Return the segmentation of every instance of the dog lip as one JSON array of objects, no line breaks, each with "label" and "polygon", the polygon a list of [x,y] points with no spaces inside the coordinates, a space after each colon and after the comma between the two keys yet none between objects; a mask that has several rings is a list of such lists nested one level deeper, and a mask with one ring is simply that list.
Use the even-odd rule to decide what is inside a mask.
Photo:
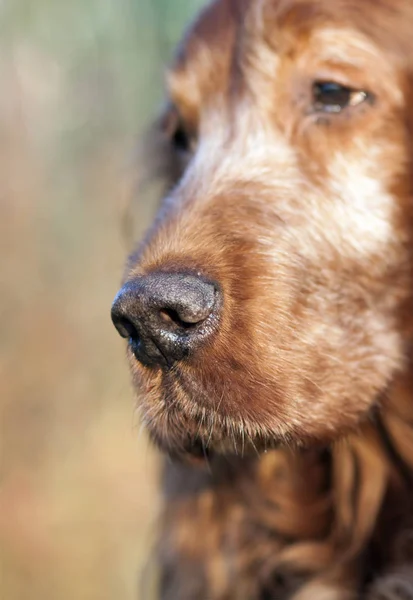
[{"label": "dog lip", "polygon": [[189,355],[189,351],[186,346],[185,336],[182,336],[173,332],[164,332],[164,338],[168,344],[168,348],[173,347],[175,353],[173,358],[169,359],[167,354],[164,353],[161,348],[153,338],[149,336],[141,336],[137,338],[130,337],[128,341],[130,349],[135,357],[143,366],[152,367],[158,367],[171,369],[177,360],[181,360],[185,358]]}]

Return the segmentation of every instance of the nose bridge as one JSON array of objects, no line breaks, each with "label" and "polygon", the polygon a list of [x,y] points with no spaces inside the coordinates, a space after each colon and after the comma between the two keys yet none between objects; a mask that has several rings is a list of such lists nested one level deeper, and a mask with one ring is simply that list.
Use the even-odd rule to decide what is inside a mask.
[{"label": "nose bridge", "polygon": [[232,245],[233,253],[228,253],[229,244],[237,237],[245,243],[250,240],[251,226],[262,235],[258,239],[268,236],[270,228],[275,231],[282,221],[282,211],[287,212],[292,196],[292,182],[300,182],[298,165],[293,152],[281,131],[263,126],[252,105],[243,110],[239,109],[226,123],[227,111],[217,111],[211,125],[205,130],[201,128],[199,145],[180,182],[166,199],[155,227],[151,232],[141,258],[144,268],[151,268],[154,263],[166,265],[173,263],[207,272],[215,279],[220,277],[220,265],[228,264],[239,248]]}]

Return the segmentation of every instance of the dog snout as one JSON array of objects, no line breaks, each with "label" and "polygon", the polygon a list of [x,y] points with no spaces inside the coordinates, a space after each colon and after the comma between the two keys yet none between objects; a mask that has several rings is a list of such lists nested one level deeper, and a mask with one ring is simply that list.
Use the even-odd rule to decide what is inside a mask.
[{"label": "dog snout", "polygon": [[129,281],[121,288],[114,301],[111,314],[113,323],[121,336],[128,339],[131,349],[138,360],[146,366],[170,366],[194,352],[201,341],[206,340],[215,329],[219,315],[221,303],[218,285],[199,276],[185,273],[170,273],[156,272]]}]

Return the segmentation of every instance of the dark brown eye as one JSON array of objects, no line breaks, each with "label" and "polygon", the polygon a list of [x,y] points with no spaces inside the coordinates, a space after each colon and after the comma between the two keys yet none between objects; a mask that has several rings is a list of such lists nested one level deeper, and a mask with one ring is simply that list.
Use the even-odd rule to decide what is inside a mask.
[{"label": "dark brown eye", "polygon": [[330,113],[339,113],[349,106],[353,107],[363,103],[370,97],[366,91],[358,90],[335,83],[336,82],[315,82],[313,85],[313,97],[314,107],[316,111]]},{"label": "dark brown eye", "polygon": [[186,125],[178,111],[174,106],[170,106],[161,119],[160,124],[161,129],[165,135],[169,143],[178,155],[187,156],[193,151],[195,144],[195,137]]},{"label": "dark brown eye", "polygon": [[188,134],[185,130],[182,124],[178,123],[176,128],[172,136],[172,143],[174,147],[178,152],[183,153],[189,153],[191,150],[192,142]]}]

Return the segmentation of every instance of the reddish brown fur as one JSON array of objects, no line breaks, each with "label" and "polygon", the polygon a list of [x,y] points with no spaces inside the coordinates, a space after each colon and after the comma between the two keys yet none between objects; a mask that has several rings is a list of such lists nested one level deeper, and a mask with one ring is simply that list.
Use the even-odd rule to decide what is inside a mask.
[{"label": "reddish brown fur", "polygon": [[[198,439],[211,455],[209,468],[167,463],[165,475],[166,509],[160,546],[163,600],[348,599],[358,598],[413,599],[413,383],[411,378],[413,209],[412,182],[413,2],[407,0],[220,0],[208,7],[185,39],[168,79],[170,103],[161,121],[166,146],[177,127],[185,127],[192,149],[178,164],[172,148],[166,151],[173,169],[172,186],[151,231],[129,262],[126,279],[157,270],[199,272],[219,282],[225,299],[219,329],[210,341],[171,371],[147,369],[130,358],[145,424],[162,448],[182,454]],[[315,112],[312,103],[312,83],[329,79],[372,94],[374,100],[332,116]]]}]

